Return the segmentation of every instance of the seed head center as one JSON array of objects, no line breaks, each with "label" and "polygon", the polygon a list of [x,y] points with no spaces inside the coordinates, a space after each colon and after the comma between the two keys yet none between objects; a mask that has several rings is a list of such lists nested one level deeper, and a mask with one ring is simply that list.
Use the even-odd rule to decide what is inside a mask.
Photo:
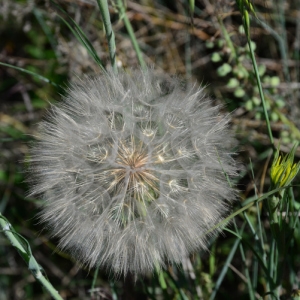
[{"label": "seed head center", "polygon": [[145,198],[150,201],[155,199],[153,195],[157,193],[157,185],[158,179],[149,168],[146,167],[149,162],[149,155],[146,150],[145,145],[141,141],[137,143],[132,136],[130,141],[122,141],[119,145],[117,156],[117,162],[119,166],[114,172],[117,180],[121,185],[126,186],[127,193],[132,197],[141,201]]}]

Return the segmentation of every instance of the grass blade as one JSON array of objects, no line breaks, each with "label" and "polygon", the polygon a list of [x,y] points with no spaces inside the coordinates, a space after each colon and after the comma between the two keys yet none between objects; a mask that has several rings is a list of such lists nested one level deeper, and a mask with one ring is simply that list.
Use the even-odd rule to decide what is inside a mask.
[{"label": "grass blade", "polygon": [[49,79],[41,75],[36,73],[23,68],[1,62],[0,61],[0,65],[7,67],[9,67],[17,70],[28,74],[38,78],[41,80],[46,82],[49,83],[57,88],[59,88],[59,85],[58,85]]},{"label": "grass blade", "polygon": [[16,232],[12,226],[4,216],[0,212],[0,226],[3,232],[10,242],[12,246],[18,250],[18,252],[28,265],[29,269],[37,281],[41,283],[49,293],[55,300],[63,300],[63,299],[48,280],[43,274],[42,270],[33,256],[28,241]]},{"label": "grass blade", "polygon": [[234,243],[230,252],[227,258],[219,276],[217,280],[214,288],[209,300],[211,300],[215,299],[215,297],[225,276],[229,267],[230,263],[232,260],[236,252],[237,248],[240,243],[240,239],[238,238],[237,238]]},{"label": "grass blade", "polygon": [[76,22],[68,15],[66,11],[65,11],[57,4],[53,1],[51,1],[57,9],[65,15],[69,21],[69,22],[63,18],[63,17],[58,14],[59,17],[67,26],[77,39],[86,49],[90,55],[95,61],[101,69],[105,71],[105,69],[102,62],[97,53],[95,49],[87,37],[84,32]]}]

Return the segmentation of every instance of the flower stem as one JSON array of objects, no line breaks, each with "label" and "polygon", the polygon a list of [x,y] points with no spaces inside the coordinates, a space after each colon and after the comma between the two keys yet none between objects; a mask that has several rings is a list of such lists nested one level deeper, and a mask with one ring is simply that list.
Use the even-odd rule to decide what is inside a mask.
[{"label": "flower stem", "polygon": [[116,63],[116,53],[115,36],[113,31],[112,28],[109,11],[108,6],[108,4],[106,0],[97,0],[98,5],[103,19],[107,39],[109,48],[109,53],[113,71],[117,75],[118,71]]},{"label": "flower stem", "polygon": [[243,25],[245,32],[250,52],[251,61],[252,61],[254,72],[256,79],[259,92],[262,102],[263,109],[266,121],[269,137],[274,150],[275,150],[274,143],[274,141],[272,133],[268,114],[266,106],[266,102],[264,96],[256,61],[254,52],[251,41],[250,30],[250,18],[249,11],[253,13],[256,16],[254,8],[251,2],[244,0],[236,0],[236,2],[241,13],[243,21]]},{"label": "flower stem", "polygon": [[[45,277],[42,272],[42,269],[37,262],[33,256],[28,242],[27,240],[17,233],[12,226],[4,216],[0,212],[0,227],[5,235],[8,239],[13,247],[15,247],[20,255],[25,261],[28,265],[29,270],[31,271],[36,280],[40,282],[49,293],[55,300],[63,300],[63,299],[58,292],[52,285]],[[25,249],[25,243],[27,247]]]},{"label": "flower stem", "polygon": [[266,103],[263,92],[260,78],[256,61],[254,52],[251,41],[250,32],[250,26],[249,15],[247,11],[245,9],[244,13],[244,17],[247,21],[244,22],[244,26],[249,28],[245,28],[246,36],[247,36],[247,40],[250,52],[250,54],[253,66],[256,79],[259,92],[261,99],[266,122],[268,132],[271,143],[274,148],[274,141],[271,129],[270,122],[266,106]]},{"label": "flower stem", "polygon": [[156,272],[158,277],[159,282],[162,289],[165,290],[167,287],[164,277],[163,271],[160,269],[158,265],[155,265]]},{"label": "flower stem", "polygon": [[95,270],[92,283],[91,290],[91,295],[93,296],[94,291],[96,284],[97,279],[99,271],[100,265],[97,265],[96,269]]},{"label": "flower stem", "polygon": [[125,26],[127,30],[131,40],[133,46],[138,58],[140,64],[143,70],[145,70],[147,67],[142,55],[142,53],[137,41],[131,24],[126,13],[124,5],[122,0],[117,0],[118,6],[120,12],[121,18],[123,18]]}]

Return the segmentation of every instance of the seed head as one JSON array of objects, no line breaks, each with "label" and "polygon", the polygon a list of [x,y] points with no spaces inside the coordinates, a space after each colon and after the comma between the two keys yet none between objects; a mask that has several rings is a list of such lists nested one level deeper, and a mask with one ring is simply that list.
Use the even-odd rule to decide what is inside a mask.
[{"label": "seed head", "polygon": [[165,267],[167,263],[180,263],[183,257],[194,251],[206,248],[206,232],[224,218],[235,195],[225,176],[235,176],[237,168],[230,152],[234,140],[227,127],[229,118],[220,116],[218,106],[211,106],[211,101],[197,84],[183,84],[179,79],[157,74],[152,70],[143,71],[121,72],[118,76],[109,72],[105,75],[85,79],[69,88],[67,95],[62,103],[52,107],[47,119],[39,125],[38,141],[31,151],[29,180],[32,184],[32,194],[42,195],[45,204],[40,217],[60,240],[59,247],[68,251],[79,261],[92,267],[98,265],[106,267],[118,274],[135,273],[145,273],[159,267]]}]

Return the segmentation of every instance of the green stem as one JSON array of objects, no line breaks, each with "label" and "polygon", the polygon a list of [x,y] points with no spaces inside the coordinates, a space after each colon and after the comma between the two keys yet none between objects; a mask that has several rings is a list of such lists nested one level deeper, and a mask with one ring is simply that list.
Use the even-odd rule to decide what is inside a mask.
[{"label": "green stem", "polygon": [[160,269],[158,265],[155,265],[155,269],[157,274],[160,285],[163,290],[165,290],[167,287],[164,277],[163,271]]},{"label": "green stem", "polygon": [[139,46],[136,38],[131,24],[126,14],[125,8],[122,0],[117,0],[118,7],[120,12],[121,18],[123,18],[125,26],[127,30],[131,40],[133,46],[138,58],[140,64],[143,70],[145,70],[147,67],[142,55],[142,53]]},{"label": "green stem", "polygon": [[254,203],[258,203],[264,200],[265,199],[267,199],[274,194],[282,190],[284,188],[278,188],[273,190],[272,190],[269,192],[258,198],[251,199],[251,201],[250,202],[246,201],[243,202],[243,207],[237,210],[227,217],[211,228],[204,233],[203,234],[202,236],[205,236],[213,232],[219,228],[224,228],[225,225],[232,219],[236,216],[242,213],[250,208]]},{"label": "green stem", "polygon": [[[12,226],[4,216],[0,212],[0,227],[10,242],[12,246],[16,248],[18,252],[28,265],[29,270],[31,271],[36,280],[40,282],[49,293],[55,300],[63,300],[63,299],[58,292],[52,285],[45,277],[41,272],[41,268],[33,256],[29,245],[27,241],[21,236],[16,232]],[[23,247],[25,242],[27,245],[27,250]]]},{"label": "green stem", "polygon": [[278,217],[278,210],[279,198],[276,196],[272,196],[269,200],[270,209],[271,215],[271,219],[274,223],[278,223],[279,222]]},{"label": "green stem", "polygon": [[[247,283],[249,296],[251,300],[255,300],[255,297],[253,288],[252,283],[250,277],[249,269],[247,264],[245,252],[242,243],[239,243],[240,252],[244,266],[244,269],[245,275],[247,279]],[[238,234],[242,235],[238,230],[237,226],[234,220],[234,225],[235,229]]]},{"label": "green stem", "polygon": [[116,53],[115,36],[113,31],[112,28],[109,11],[108,6],[108,4],[106,0],[97,0],[98,5],[103,19],[107,39],[109,48],[109,53],[113,71],[117,75],[118,71],[116,63]]},{"label": "green stem", "polygon": [[266,121],[267,127],[268,132],[270,140],[273,146],[274,146],[274,141],[271,129],[269,118],[266,106],[266,102],[264,97],[264,93],[263,92],[260,78],[259,74],[255,57],[253,49],[250,38],[247,38],[248,44],[250,50],[250,54],[254,69],[254,71],[260,96],[262,101],[263,109]]},{"label": "green stem", "polygon": [[98,265],[95,270],[92,283],[91,290],[91,296],[94,296],[94,290],[96,283],[99,271],[100,265]]},{"label": "green stem", "polygon": [[227,31],[222,20],[223,19],[219,17],[218,19],[221,29],[223,35],[227,45],[229,47],[230,51],[230,61],[233,58],[237,64],[238,62],[239,64],[238,60],[238,56],[236,52],[235,48],[231,40],[230,36]]},{"label": "green stem", "polygon": [[245,31],[250,52],[250,54],[253,66],[259,92],[262,101],[263,109],[266,121],[269,136],[271,143],[274,149],[274,141],[272,133],[268,114],[266,106],[266,103],[263,92],[260,78],[257,65],[253,48],[251,43],[250,30],[250,19],[249,14],[246,8],[244,6],[241,10],[242,15],[243,19],[243,24]]}]

